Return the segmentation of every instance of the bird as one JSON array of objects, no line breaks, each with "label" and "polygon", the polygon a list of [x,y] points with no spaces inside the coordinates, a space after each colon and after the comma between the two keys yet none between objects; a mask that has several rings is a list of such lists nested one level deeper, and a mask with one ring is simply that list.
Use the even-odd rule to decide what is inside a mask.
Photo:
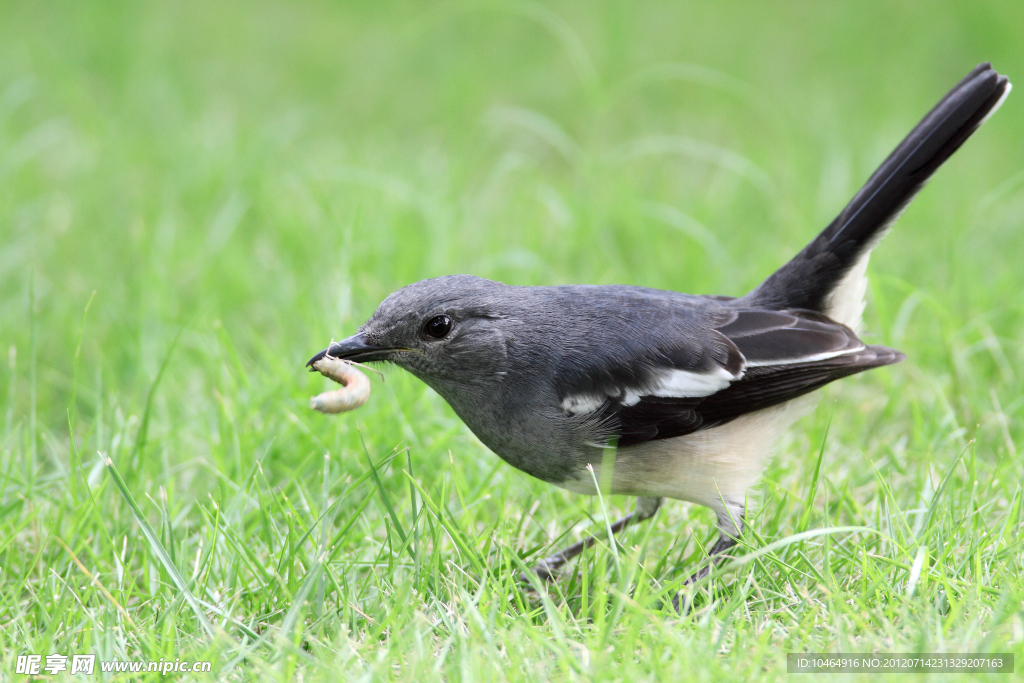
[{"label": "bird", "polygon": [[[483,444],[514,468],[569,491],[590,495],[605,491],[637,497],[635,510],[610,526],[613,534],[653,516],[667,498],[709,507],[716,514],[718,537],[702,567],[683,583],[691,584],[705,577],[713,562],[736,545],[745,526],[747,491],[758,483],[778,437],[813,407],[816,390],[840,378],[902,361],[904,353],[860,340],[870,254],[937,169],[998,109],[1012,88],[1008,79],[983,62],[956,84],[897,146],[829,225],[794,257],[748,293],[739,297],[695,295],[628,285],[513,286],[471,275],[450,275],[414,282],[389,295],[354,335],[330,344],[306,363],[312,372],[327,358],[359,363],[387,362],[409,371],[439,394]],[[590,536],[540,561],[532,570],[545,581],[595,541]],[[671,602],[679,610],[682,589]]]}]

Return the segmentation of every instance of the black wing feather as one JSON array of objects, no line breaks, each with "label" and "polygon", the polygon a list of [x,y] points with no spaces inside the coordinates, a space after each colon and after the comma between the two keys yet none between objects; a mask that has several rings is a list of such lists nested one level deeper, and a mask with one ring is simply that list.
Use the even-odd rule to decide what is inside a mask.
[{"label": "black wing feather", "polygon": [[904,359],[904,354],[884,346],[867,346],[862,351],[811,363],[751,368],[740,381],[734,383],[724,390],[705,399],[698,408],[705,428],[725,423],[743,414],[770,407],[814,391],[835,380],[870,369],[899,362]]},{"label": "black wing feather", "polygon": [[898,362],[904,358],[902,353],[883,346],[865,346],[849,328],[811,311],[770,311],[751,309],[737,311],[736,318],[718,328],[743,354],[748,364],[742,377],[720,391],[707,397],[685,398],[643,397],[634,405],[624,405],[611,398],[604,406],[602,420],[621,448],[653,440],[672,438],[726,423],[745,414],[783,403],[815,390],[835,380],[870,369]]},{"label": "black wing feather", "polygon": [[735,344],[746,360],[748,367],[766,364],[791,363],[800,359],[855,350],[864,346],[850,329],[812,311],[777,311],[749,309],[737,311],[737,319],[717,329]]}]

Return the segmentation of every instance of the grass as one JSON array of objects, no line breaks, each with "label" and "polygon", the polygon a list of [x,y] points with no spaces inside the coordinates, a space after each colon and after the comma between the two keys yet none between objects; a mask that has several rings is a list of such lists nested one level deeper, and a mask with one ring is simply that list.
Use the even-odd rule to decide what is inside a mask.
[{"label": "grass", "polygon": [[[0,678],[13,677],[19,654],[96,654],[99,659],[210,659],[213,680],[698,680],[784,678],[786,651],[1009,652],[1024,656],[1021,458],[1024,332],[1020,254],[1024,253],[1024,119],[1017,95],[938,173],[873,259],[868,321],[871,339],[906,351],[909,361],[829,386],[816,412],[792,429],[752,500],[757,509],[735,559],[702,586],[689,615],[674,617],[659,605],[697,565],[714,534],[709,511],[675,502],[610,546],[602,528],[632,504],[627,498],[585,499],[531,480],[490,455],[435,394],[404,373],[387,369],[362,410],[334,418],[311,413],[306,402],[327,383],[301,367],[310,354],[355,329],[387,293],[415,279],[465,271],[517,284],[628,283],[700,293],[740,294],[759,282],[829,221],[886,153],[950,85],[983,59],[1020,80],[1020,3],[664,3],[283,4],[282,3],[6,3],[0,11],[0,337],[6,360],[0,373]],[[523,590],[515,575],[547,551],[592,531],[602,539],[546,591]]]}]

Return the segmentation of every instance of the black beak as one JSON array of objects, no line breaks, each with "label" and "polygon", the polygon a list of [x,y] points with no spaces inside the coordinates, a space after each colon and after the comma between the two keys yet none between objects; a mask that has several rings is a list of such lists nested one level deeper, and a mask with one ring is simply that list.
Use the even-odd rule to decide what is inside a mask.
[{"label": "black beak", "polygon": [[358,362],[378,361],[387,360],[391,352],[396,349],[380,347],[367,343],[365,336],[360,333],[348,338],[331,344],[328,348],[321,351],[312,357],[305,365],[312,370],[312,365],[326,356]]}]

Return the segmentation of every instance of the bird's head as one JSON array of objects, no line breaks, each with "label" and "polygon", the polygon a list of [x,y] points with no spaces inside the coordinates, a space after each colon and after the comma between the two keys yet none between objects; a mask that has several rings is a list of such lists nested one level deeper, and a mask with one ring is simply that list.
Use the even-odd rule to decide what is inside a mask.
[{"label": "bird's head", "polygon": [[454,275],[420,281],[409,285],[388,296],[355,335],[334,343],[310,359],[308,366],[327,355],[356,362],[391,362],[411,372],[447,398],[451,392],[467,385],[487,385],[500,380],[505,371],[507,352],[503,322],[508,316],[501,303],[509,301],[507,285],[468,275]]}]

